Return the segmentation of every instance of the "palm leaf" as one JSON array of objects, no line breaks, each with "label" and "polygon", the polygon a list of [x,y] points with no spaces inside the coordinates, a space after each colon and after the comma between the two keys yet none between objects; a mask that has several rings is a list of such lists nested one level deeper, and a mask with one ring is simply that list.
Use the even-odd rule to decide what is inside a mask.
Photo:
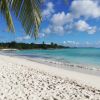
[{"label": "palm leaf", "polygon": [[8,26],[8,30],[14,32],[14,27],[11,15],[9,10],[9,6],[6,0],[2,0],[0,3],[1,7],[0,8],[1,12],[3,15],[6,21]]},{"label": "palm leaf", "polygon": [[0,9],[1,9],[1,11],[5,18],[6,19],[9,30],[14,31],[14,29],[12,19],[10,12],[10,10],[12,10],[17,18],[18,18],[22,25],[27,35],[28,34],[32,36],[34,35],[35,38],[37,38],[38,34],[39,27],[42,19],[41,14],[40,8],[41,4],[41,0],[1,0],[0,3],[2,5]]}]

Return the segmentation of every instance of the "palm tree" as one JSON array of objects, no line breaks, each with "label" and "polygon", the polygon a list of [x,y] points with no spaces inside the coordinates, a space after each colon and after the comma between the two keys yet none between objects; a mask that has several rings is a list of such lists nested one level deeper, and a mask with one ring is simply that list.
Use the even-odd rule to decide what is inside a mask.
[{"label": "palm tree", "polygon": [[15,32],[14,26],[11,14],[12,11],[17,18],[18,18],[22,25],[26,33],[27,34],[32,35],[33,37],[33,34],[36,39],[38,35],[38,32],[42,17],[41,19],[41,15],[40,7],[41,3],[41,0],[0,0],[0,12],[4,17],[7,23],[7,24],[9,31],[14,32]]}]

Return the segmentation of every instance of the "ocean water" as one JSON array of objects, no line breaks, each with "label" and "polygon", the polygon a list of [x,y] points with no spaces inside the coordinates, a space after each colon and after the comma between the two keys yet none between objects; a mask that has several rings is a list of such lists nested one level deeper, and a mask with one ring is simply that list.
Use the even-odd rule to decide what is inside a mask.
[{"label": "ocean water", "polygon": [[100,65],[100,49],[98,48],[71,48],[67,49],[63,49],[47,50],[26,50],[16,51],[16,54],[23,56],[27,56],[32,58],[33,56],[33,58],[37,57],[49,59],[60,61],[68,62],[78,64],[87,64],[97,66],[99,67]]}]

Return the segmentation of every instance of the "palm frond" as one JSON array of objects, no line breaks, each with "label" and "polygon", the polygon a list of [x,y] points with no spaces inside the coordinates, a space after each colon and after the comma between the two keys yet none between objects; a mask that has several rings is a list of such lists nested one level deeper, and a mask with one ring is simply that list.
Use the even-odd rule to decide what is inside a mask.
[{"label": "palm frond", "polygon": [[4,17],[7,23],[8,29],[10,31],[15,32],[13,23],[12,19],[9,8],[8,2],[5,0],[1,0],[0,5],[0,10]]},{"label": "palm frond", "polygon": [[13,0],[13,2],[11,6],[12,6],[12,10],[13,10],[16,16],[20,21],[22,24],[22,25],[24,28],[27,34],[29,34],[33,36],[34,34],[35,39],[38,35],[38,32],[42,17],[41,16],[40,6],[41,2],[40,1],[42,0]]},{"label": "palm frond", "polygon": [[33,34],[35,38],[37,38],[38,34],[39,27],[42,19],[40,8],[41,4],[41,0],[1,0],[0,3],[2,5],[1,7],[1,11],[5,18],[7,22],[7,24],[9,28],[9,30],[15,31],[14,30],[12,19],[10,12],[10,7],[11,9],[14,13],[17,18],[18,18],[22,25],[25,30],[26,34],[32,35],[33,37]]}]

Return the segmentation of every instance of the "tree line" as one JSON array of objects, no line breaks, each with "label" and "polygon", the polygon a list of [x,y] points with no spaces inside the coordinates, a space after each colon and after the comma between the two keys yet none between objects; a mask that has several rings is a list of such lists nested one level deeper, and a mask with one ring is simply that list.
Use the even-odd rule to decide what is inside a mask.
[{"label": "tree line", "polygon": [[45,44],[45,42],[42,43],[42,44],[28,43],[18,43],[14,41],[10,42],[4,43],[0,43],[0,49],[12,49],[10,48],[15,49],[57,49],[68,48],[70,47],[64,47],[66,46],[59,45],[55,43],[51,42],[51,44]]}]

